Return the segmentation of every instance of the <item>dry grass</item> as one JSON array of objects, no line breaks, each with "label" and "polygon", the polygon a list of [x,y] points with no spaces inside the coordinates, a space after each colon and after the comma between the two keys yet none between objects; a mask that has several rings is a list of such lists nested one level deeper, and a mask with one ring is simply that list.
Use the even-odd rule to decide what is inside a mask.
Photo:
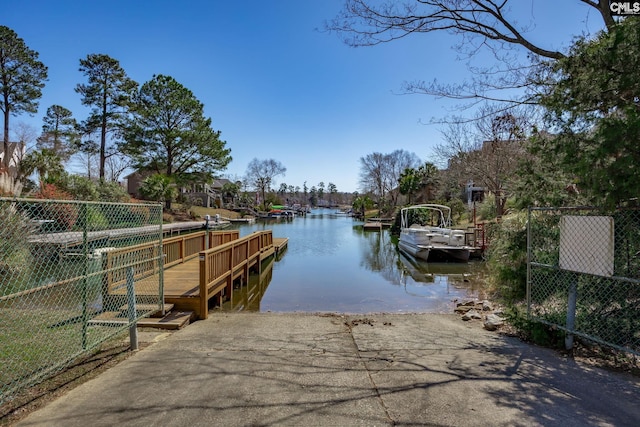
[{"label": "dry grass", "polygon": [[217,214],[224,218],[229,218],[234,219],[241,218],[241,214],[237,212],[224,209],[212,208],[208,208],[196,206],[190,207],[190,211],[193,215],[203,219],[205,215],[215,216]]},{"label": "dry grass", "polygon": [[203,220],[206,215],[213,217],[218,214],[223,218],[237,219],[243,216],[239,213],[234,211],[223,209],[194,206],[186,210],[180,204],[175,204],[170,212],[163,212],[163,222],[168,223]]}]

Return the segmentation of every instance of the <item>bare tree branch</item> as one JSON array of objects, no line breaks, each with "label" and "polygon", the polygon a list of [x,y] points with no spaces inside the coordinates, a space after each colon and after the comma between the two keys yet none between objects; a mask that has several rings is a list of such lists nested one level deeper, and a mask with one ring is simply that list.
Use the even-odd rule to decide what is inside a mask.
[{"label": "bare tree branch", "polygon": [[[325,24],[325,29],[336,32],[342,36],[345,43],[351,46],[370,46],[399,39],[415,33],[426,33],[438,31],[448,31],[455,34],[474,35],[483,39],[518,45],[535,54],[546,58],[557,59],[564,57],[563,52],[545,48],[532,42],[523,34],[529,29],[525,26],[517,27],[516,21],[506,15],[508,0],[500,2],[489,0],[426,0],[406,1],[402,3],[390,1],[377,6],[370,5],[371,0],[346,0],[344,8],[336,18]],[[596,8],[602,8],[604,3],[596,5],[587,0],[580,0]],[[606,23],[605,15],[609,4],[601,12]]]},{"label": "bare tree branch", "polygon": [[583,3],[594,8],[599,12],[602,17],[607,29],[611,29],[615,25],[615,21],[610,11],[609,6],[609,0],[579,0]]},{"label": "bare tree branch", "polygon": [[[406,0],[402,1],[346,0],[343,9],[333,20],[325,23],[325,30],[337,33],[347,45],[354,47],[371,46],[403,38],[413,34],[423,34],[435,32],[446,32],[459,37],[459,43],[453,48],[466,58],[472,58],[482,50],[487,50],[495,57],[499,67],[477,68],[467,63],[471,78],[468,82],[442,85],[434,81],[430,83],[420,82],[405,83],[404,90],[408,93],[416,93],[469,101],[473,101],[468,107],[484,101],[506,102],[515,106],[536,104],[535,97],[528,90],[535,85],[535,76],[551,62],[566,56],[562,51],[546,47],[534,42],[529,35],[533,22],[521,23],[511,13],[511,6],[523,0],[496,0]],[[615,24],[607,0],[574,0],[597,10],[608,29]],[[526,52],[526,61],[520,56]]]}]

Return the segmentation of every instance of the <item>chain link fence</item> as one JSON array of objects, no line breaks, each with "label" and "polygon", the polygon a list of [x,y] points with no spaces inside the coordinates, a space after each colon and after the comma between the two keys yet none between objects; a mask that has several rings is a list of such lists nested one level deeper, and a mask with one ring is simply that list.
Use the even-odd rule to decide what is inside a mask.
[{"label": "chain link fence", "polygon": [[566,347],[571,349],[574,335],[636,355],[640,355],[640,209],[625,209],[607,212],[593,208],[530,208],[528,222],[528,254],[529,258],[527,290],[528,313],[532,319],[551,325],[567,332]]},{"label": "chain link fence", "polygon": [[136,320],[162,308],[162,207],[154,204],[132,204],[0,198],[0,404],[22,388],[34,384],[64,368],[75,359],[135,324]]}]

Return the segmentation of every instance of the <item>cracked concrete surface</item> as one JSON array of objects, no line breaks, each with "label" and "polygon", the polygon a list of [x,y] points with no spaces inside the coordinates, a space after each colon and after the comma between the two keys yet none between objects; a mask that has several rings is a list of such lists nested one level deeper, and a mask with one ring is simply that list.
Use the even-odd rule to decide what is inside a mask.
[{"label": "cracked concrete surface", "polygon": [[634,377],[582,366],[553,352],[484,330],[477,324],[464,323],[455,315],[425,314],[326,315],[258,313],[217,313],[157,342],[26,418],[19,425],[109,426],[124,423],[128,425],[214,425],[237,426],[313,425],[368,426],[401,425],[474,426],[482,423],[494,426],[587,426],[640,425],[640,382]]}]

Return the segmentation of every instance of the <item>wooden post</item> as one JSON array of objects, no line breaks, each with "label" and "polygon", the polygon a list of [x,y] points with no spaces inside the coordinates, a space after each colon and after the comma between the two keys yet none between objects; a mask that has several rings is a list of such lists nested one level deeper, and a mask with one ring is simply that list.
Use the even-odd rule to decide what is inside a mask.
[{"label": "wooden post", "polygon": [[229,300],[233,299],[232,298],[233,288],[233,280],[235,265],[236,245],[232,245],[231,250],[230,248],[231,253],[229,259],[229,274],[227,278],[227,283],[225,293]]},{"label": "wooden post", "polygon": [[199,254],[200,264],[200,271],[199,294],[200,297],[198,318],[202,320],[207,319],[208,315],[208,279],[210,271],[210,266],[208,260],[208,256],[205,250]]},{"label": "wooden post", "polygon": [[104,262],[104,268],[107,273],[106,274],[106,291],[107,293],[111,290],[110,289],[113,279],[113,274],[111,270],[112,264],[112,254],[109,252],[106,253],[106,258]]},{"label": "wooden post", "polygon": [[262,264],[261,266],[262,261],[263,241],[263,234],[261,233],[258,239],[257,261],[257,270],[259,275],[263,274],[262,273]]}]

